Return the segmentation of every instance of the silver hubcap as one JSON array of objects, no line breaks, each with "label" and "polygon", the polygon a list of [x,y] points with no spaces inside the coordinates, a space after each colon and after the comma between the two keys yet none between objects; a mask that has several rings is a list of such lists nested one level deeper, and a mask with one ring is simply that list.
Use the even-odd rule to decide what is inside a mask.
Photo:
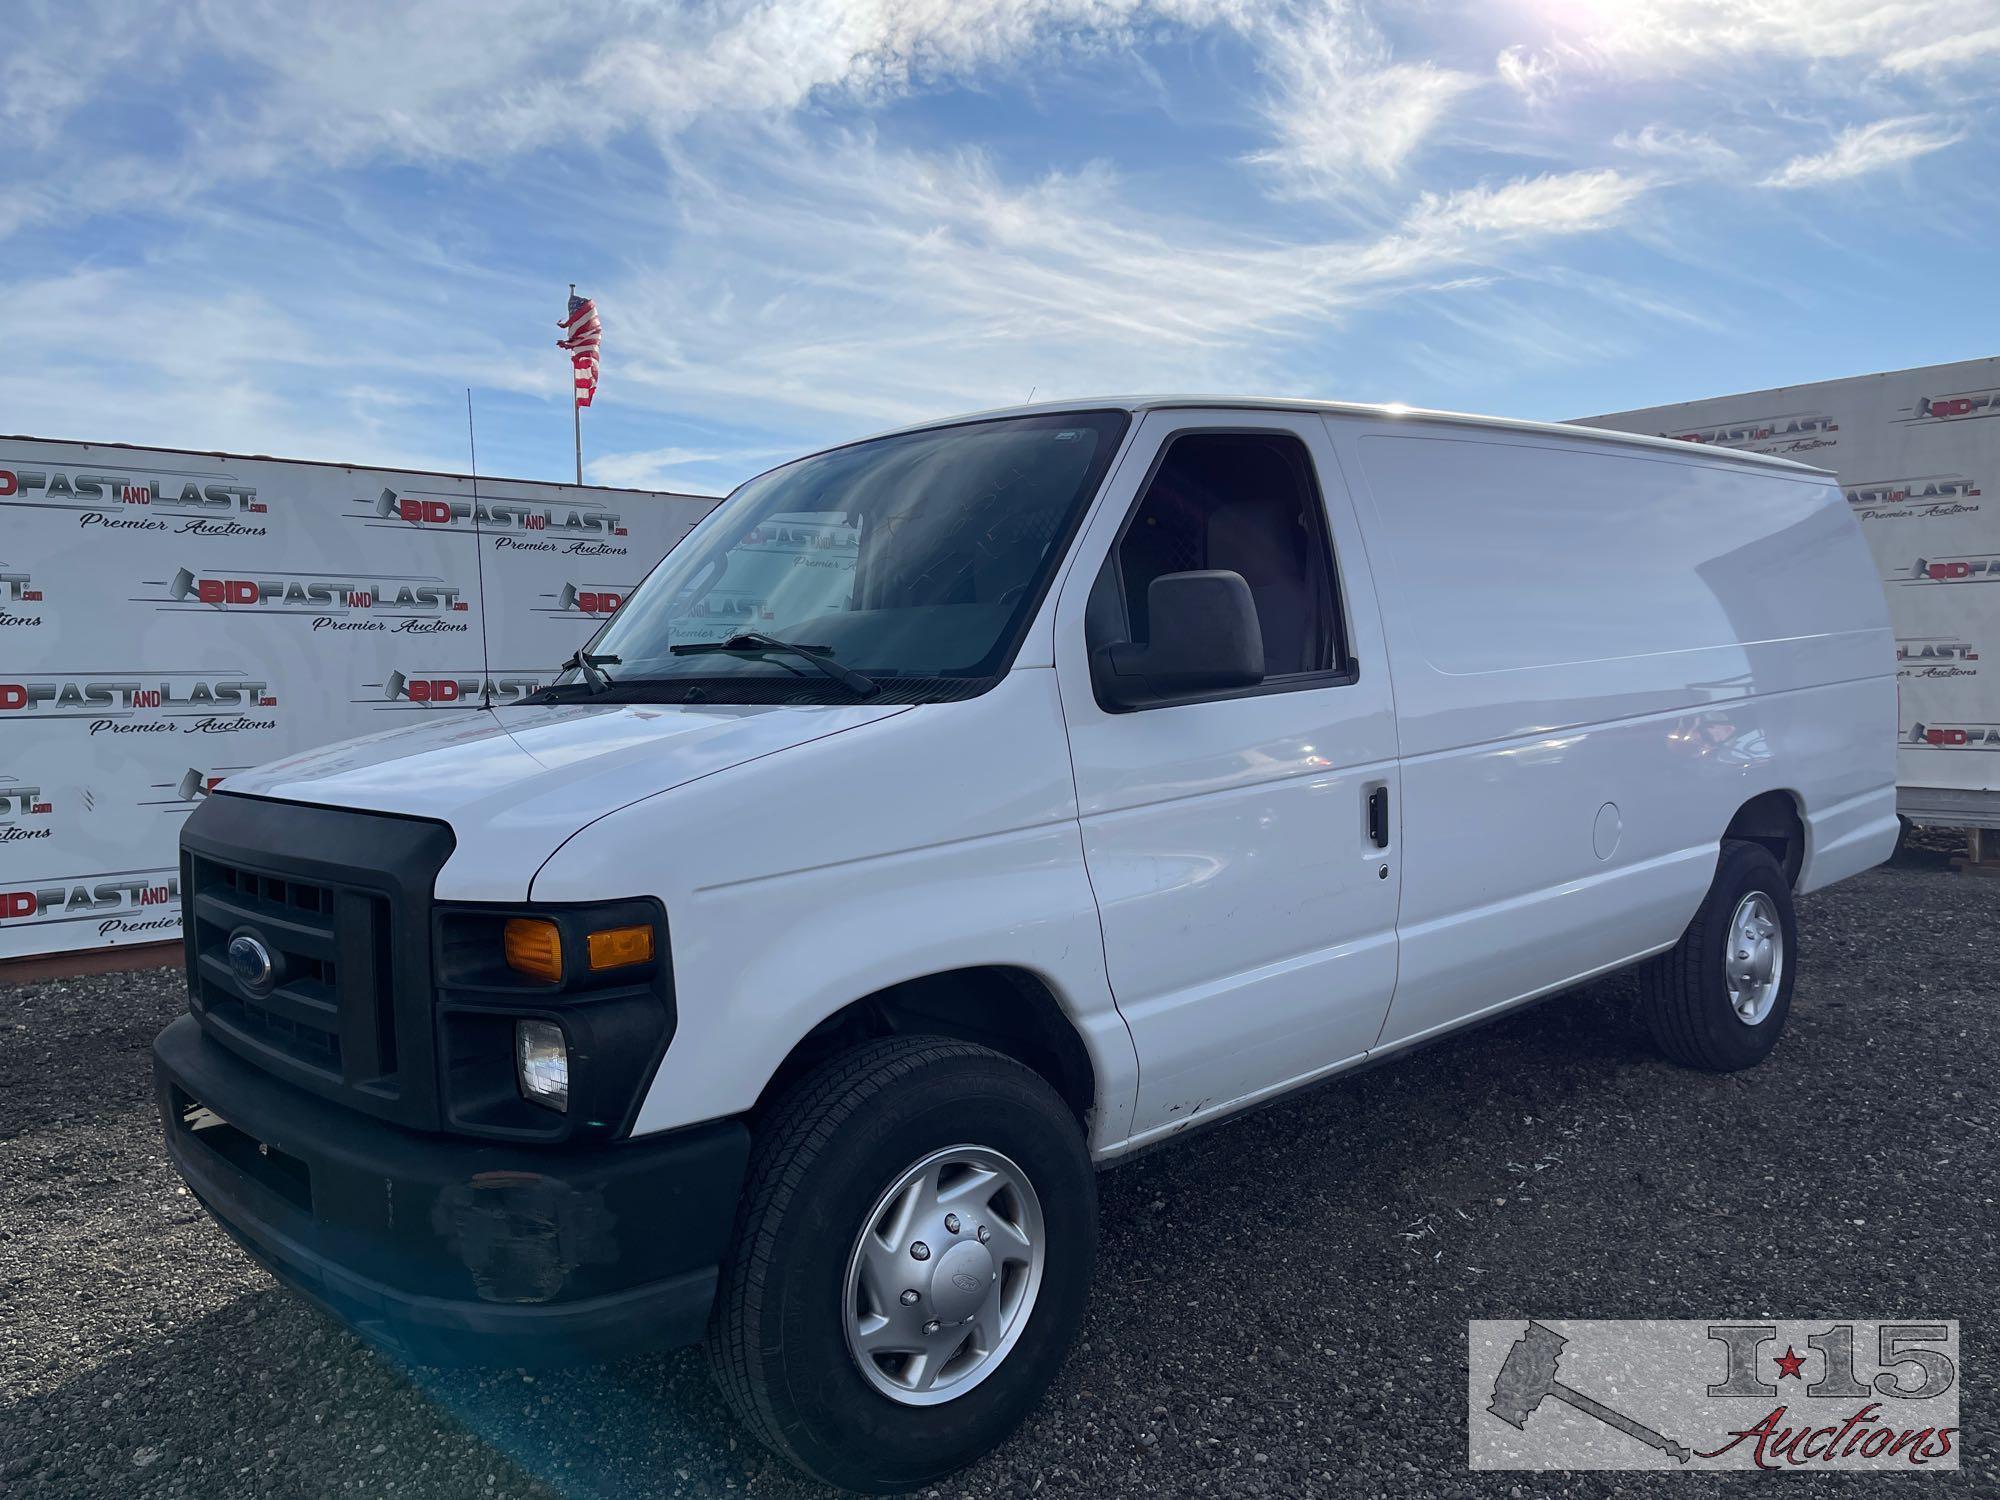
[{"label": "silver hubcap", "polygon": [[982,1147],[961,1144],[932,1154],[908,1167],[883,1192],[862,1224],[846,1270],[844,1322],[849,1349],[862,1373],[879,1392],[904,1405],[935,1405],[964,1394],[999,1366],[1026,1327],[1042,1278],[1047,1249],[1041,1206],[1027,1175],[1005,1156]]},{"label": "silver hubcap", "polygon": [[1762,891],[1752,891],[1740,901],[1730,922],[1725,959],[1725,975],[1731,1006],[1745,1025],[1758,1025],[1769,1015],[1778,994],[1784,967],[1783,935],[1774,902]]}]

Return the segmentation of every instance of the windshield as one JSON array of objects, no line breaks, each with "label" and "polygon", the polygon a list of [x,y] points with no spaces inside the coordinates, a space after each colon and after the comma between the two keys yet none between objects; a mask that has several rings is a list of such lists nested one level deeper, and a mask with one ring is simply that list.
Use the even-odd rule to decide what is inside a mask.
[{"label": "windshield", "polygon": [[[771,642],[808,647],[873,680],[897,701],[970,696],[1003,672],[1126,428],[1126,413],[1093,411],[998,419],[880,438],[805,458],[753,479],[738,489],[654,570],[587,648],[609,674],[611,695],[716,701],[856,702],[858,691]],[[574,668],[551,691],[564,696],[591,689]],[[750,634],[769,639],[720,651],[688,651]]]}]

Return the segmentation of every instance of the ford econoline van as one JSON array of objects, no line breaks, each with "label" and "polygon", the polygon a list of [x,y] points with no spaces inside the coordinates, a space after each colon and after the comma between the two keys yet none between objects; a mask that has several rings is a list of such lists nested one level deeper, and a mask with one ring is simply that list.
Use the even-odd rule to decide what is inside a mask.
[{"label": "ford econoline van", "polygon": [[525,702],[302,754],[232,777],[186,821],[181,855],[191,1012],[157,1039],[156,1087],[173,1163],[253,1257],[381,1344],[421,1359],[572,1362],[701,1341],[727,1398],[756,1436],[818,1478],[862,1491],[905,1489],[966,1463],[1014,1428],[1052,1379],[1083,1313],[1095,1249],[1093,1170],[1196,1127],[1610,971],[1638,965],[1651,1038],[1676,1063],[1726,1071],[1764,1060],[1783,1033],[1800,967],[1793,898],[1876,864],[1894,847],[1894,647],[1876,570],[1831,475],[1776,459],[1578,428],[1318,403],[1156,398],[1036,407],[922,426],[804,457],[745,483],[671,552],[548,689]]}]

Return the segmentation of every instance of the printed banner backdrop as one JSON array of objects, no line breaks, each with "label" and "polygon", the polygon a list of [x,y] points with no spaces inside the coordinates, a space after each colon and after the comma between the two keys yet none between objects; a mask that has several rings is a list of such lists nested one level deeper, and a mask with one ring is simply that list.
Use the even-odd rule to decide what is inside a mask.
[{"label": "printed banner backdrop", "polygon": [[708,497],[484,479],[462,477],[237,456],[0,438],[0,915],[0,958],[178,937],[177,837],[182,818],[233,771],[319,744],[400,727],[416,716],[476,709],[489,680],[494,703],[515,701],[538,688],[715,502]]},{"label": "printed banner backdrop", "polygon": [[1990,792],[2000,785],[2000,509],[2000,357],[1803,385],[1576,420],[1582,424],[1666,436],[1788,457],[1834,470],[1879,564],[1897,636],[1900,680],[1899,785]]}]

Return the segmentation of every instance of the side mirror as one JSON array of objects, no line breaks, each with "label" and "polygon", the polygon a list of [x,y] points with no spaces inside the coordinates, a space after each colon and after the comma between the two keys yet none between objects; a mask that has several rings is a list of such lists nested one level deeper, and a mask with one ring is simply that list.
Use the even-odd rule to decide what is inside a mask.
[{"label": "side mirror", "polygon": [[1153,579],[1148,590],[1149,644],[1116,643],[1093,654],[1093,674],[1101,700],[1111,707],[1134,708],[1196,694],[1254,686],[1265,680],[1264,651],[1260,625],[1249,586],[1240,574],[1222,569],[1164,574]]}]

